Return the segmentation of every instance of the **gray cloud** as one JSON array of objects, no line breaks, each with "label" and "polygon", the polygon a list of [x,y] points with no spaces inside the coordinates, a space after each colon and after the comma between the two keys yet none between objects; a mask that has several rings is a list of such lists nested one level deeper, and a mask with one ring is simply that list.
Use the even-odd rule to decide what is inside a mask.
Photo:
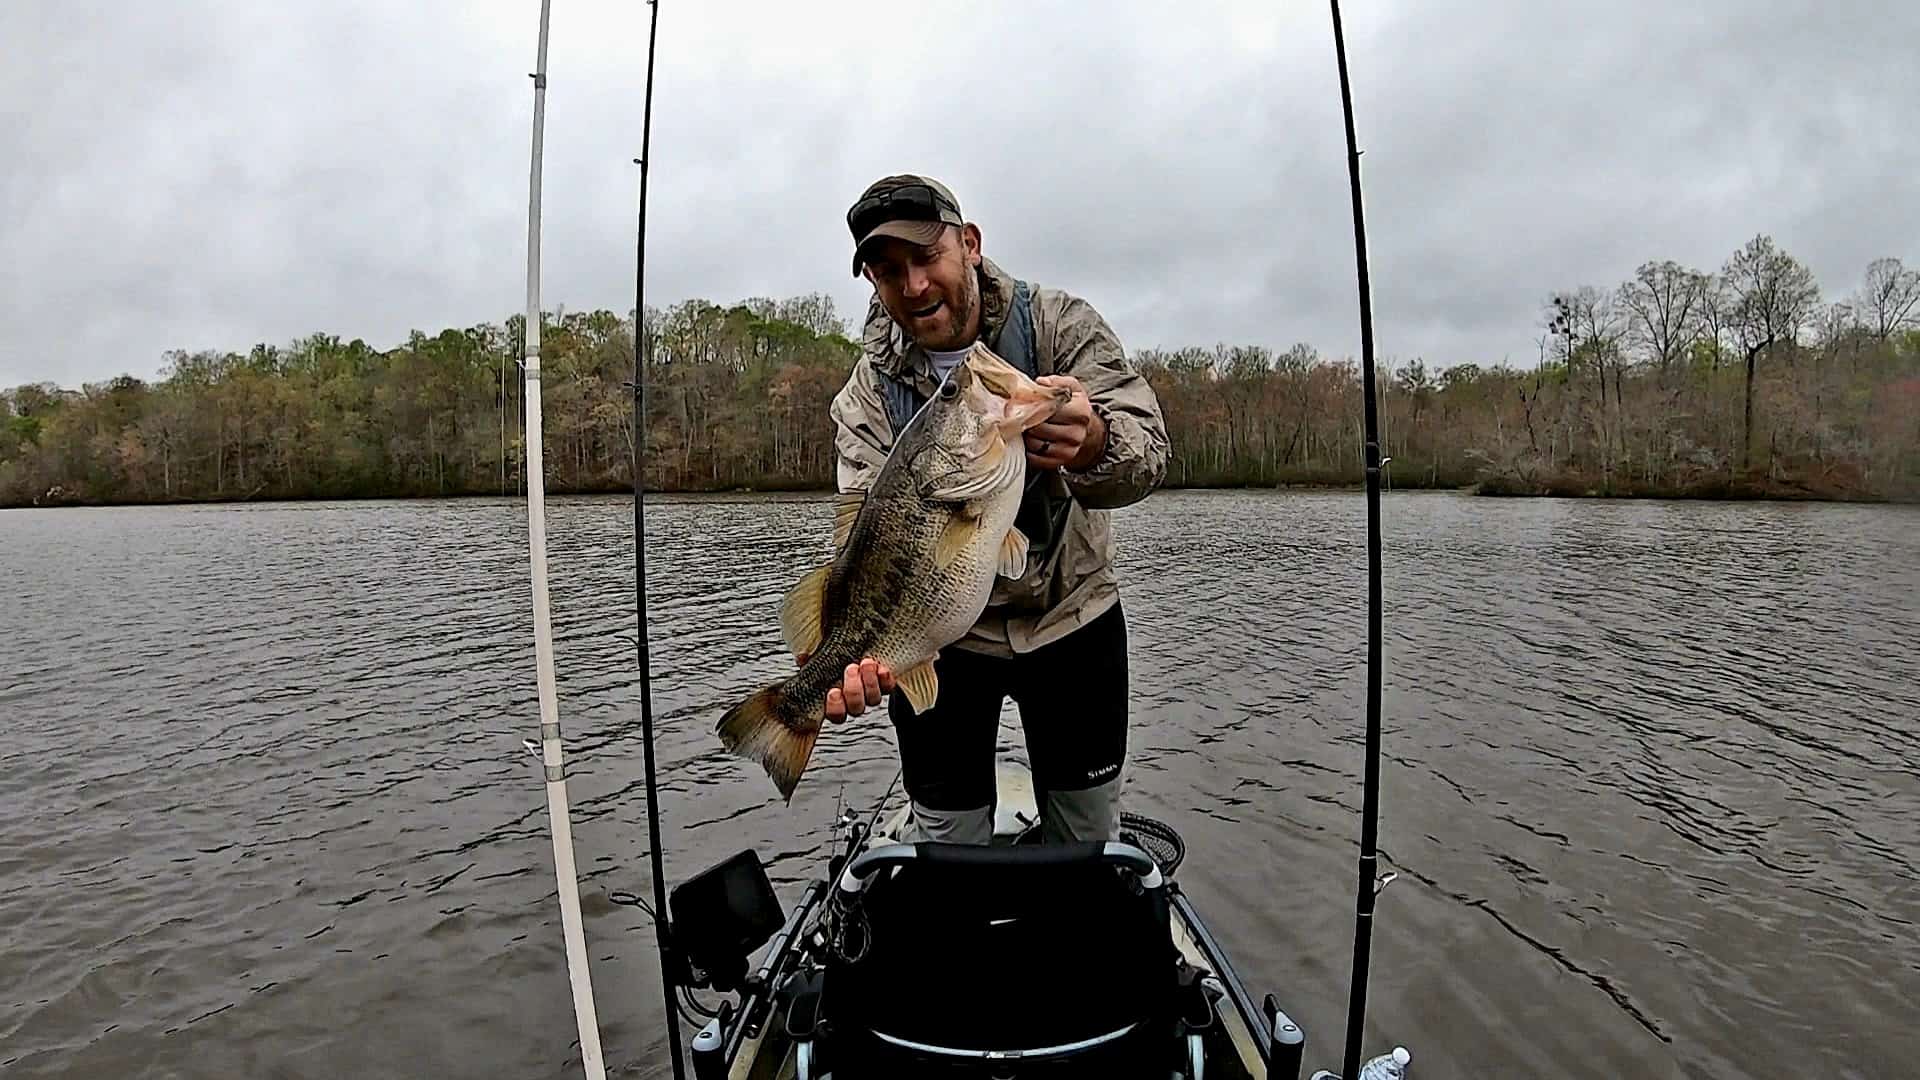
[{"label": "gray cloud", "polygon": [[[843,206],[874,175],[925,170],[948,179],[1006,267],[1091,298],[1131,346],[1306,341],[1335,356],[1358,349],[1344,147],[1326,7],[1256,3],[980,4],[938,19],[850,4],[662,3],[650,204],[648,302],[829,291],[848,316],[865,310],[866,288],[847,275]],[[0,133],[1,385],[156,374],[166,348],[241,348],[321,330],[393,345],[409,331],[502,320],[523,307],[527,162],[537,2],[263,5],[197,0],[152,4],[19,0],[0,7],[0,91],[14,107]],[[1700,3],[1528,4],[1350,4],[1346,14],[1364,160],[1379,350],[1392,357],[1527,363],[1542,296],[1551,288],[1618,283],[1649,257],[1712,269],[1756,231],[1811,264],[1829,298],[1851,292],[1874,256],[1920,261],[1920,145],[1901,126],[1920,90],[1909,43],[1920,38],[1913,5]],[[555,0],[546,139],[543,298],[546,306],[630,308],[647,9],[641,3]]]}]

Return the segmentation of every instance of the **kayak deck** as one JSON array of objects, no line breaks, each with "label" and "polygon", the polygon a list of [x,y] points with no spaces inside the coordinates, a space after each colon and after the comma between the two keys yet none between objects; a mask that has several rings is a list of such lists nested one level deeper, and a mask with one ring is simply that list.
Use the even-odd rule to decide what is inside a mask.
[{"label": "kayak deck", "polygon": [[[1165,906],[1165,944],[1154,945],[1159,916],[1129,923],[1094,902],[1084,930],[1049,956],[1055,940],[1043,934],[976,966],[963,945],[942,953],[944,924],[917,905],[947,903],[947,894],[890,901],[886,947],[897,954],[864,979],[896,979],[900,987],[854,989],[863,979],[835,971],[833,938],[845,913],[835,902],[864,895],[849,875],[873,860],[902,860],[890,873],[926,874],[936,853],[944,875],[986,875],[1030,872],[1006,867],[1061,860],[1062,847],[1037,845],[1038,812],[1028,772],[1016,763],[999,767],[994,851],[924,843],[903,804],[835,860],[827,880],[814,882],[772,942],[758,975],[743,992],[741,1009],[726,1008],[694,1038],[695,1075],[702,1080],[808,1080],[837,1076],[817,1043],[849,1054],[845,1031],[880,1024],[897,1033],[909,1026],[938,1033],[949,1015],[961,1017],[946,1029],[955,1039],[913,1039],[863,1030],[859,1037],[926,1052],[938,1075],[1000,1077],[1024,1075],[1022,1057],[1050,1065],[1038,1074],[1056,1076],[1073,1055],[1109,1039],[1143,1047],[1153,1061],[1183,1059],[1190,1067],[1151,1068],[1147,1075],[1263,1080],[1270,1076],[1297,1080],[1304,1037],[1271,996],[1256,1006],[1192,902],[1168,877],[1185,855],[1178,834],[1164,824],[1124,814],[1121,844],[1107,845],[1110,855],[1146,871],[1146,888]],[[1104,1010],[1124,1020],[1129,1014],[1126,972],[1147,972],[1148,988],[1162,993],[1155,963],[1129,966],[1128,952],[1148,956],[1123,937],[1176,954],[1187,972],[1179,1016],[1164,1043],[1152,1034],[1159,1025],[1072,1042],[1078,1035],[1047,1039],[1057,1006],[1062,1029],[1084,1033]],[[991,1044],[1025,1049],[983,1050],[982,1018],[995,1015],[972,987],[1003,995],[1005,1027],[992,1020]],[[1094,967],[1114,953],[1119,977],[1107,983]],[[981,920],[972,898],[951,898],[964,919]],[[833,995],[819,991],[824,977],[850,979]],[[1136,928],[1101,938],[1107,924]],[[890,870],[867,868],[874,881],[887,880]],[[1114,901],[1138,919],[1134,900]],[[936,959],[923,965],[915,959],[924,948]],[[822,1012],[834,1014],[815,1031]],[[975,1048],[941,1049],[957,1042]],[[1066,989],[1053,991],[1055,974]],[[1113,1076],[1111,1061],[1099,1075]]]}]

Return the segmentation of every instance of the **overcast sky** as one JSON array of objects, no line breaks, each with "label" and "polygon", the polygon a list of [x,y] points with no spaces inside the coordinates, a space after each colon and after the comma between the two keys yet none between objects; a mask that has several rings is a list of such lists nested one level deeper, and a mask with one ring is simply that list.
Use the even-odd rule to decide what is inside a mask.
[{"label": "overcast sky", "polygon": [[[925,171],[949,181],[992,255],[1015,273],[1082,294],[1104,312],[1130,347],[1307,341],[1329,355],[1358,353],[1350,210],[1328,8],[1317,2],[1002,2],[931,5],[663,0],[655,96],[647,293],[650,305],[831,291],[844,315],[865,312],[867,288],[848,274],[844,206],[874,176]],[[524,307],[525,213],[538,0],[282,3],[205,0],[7,0],[0,4],[0,385],[157,375],[167,349],[242,349],[322,330],[391,347],[410,331],[502,321]],[[1378,347],[1384,357],[1531,363],[1540,302],[1552,288],[1618,283],[1649,257],[1711,269],[1758,231],[1810,264],[1830,298],[1854,290],[1869,259],[1889,254],[1920,264],[1920,5],[1910,3],[1350,1],[1345,12],[1364,160]],[[638,0],[554,2],[545,155],[544,306],[631,309],[647,7]]]}]

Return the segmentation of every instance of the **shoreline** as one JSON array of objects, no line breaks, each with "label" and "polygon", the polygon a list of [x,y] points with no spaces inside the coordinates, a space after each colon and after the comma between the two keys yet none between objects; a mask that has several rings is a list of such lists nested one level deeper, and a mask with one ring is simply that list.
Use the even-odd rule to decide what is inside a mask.
[{"label": "shoreline", "polygon": [[[1754,502],[1811,502],[1841,505],[1920,505],[1920,501],[1858,491],[1822,491],[1799,485],[1718,478],[1707,482],[1671,487],[1636,486],[1610,491],[1560,479],[1522,486],[1510,481],[1483,481],[1466,484],[1386,484],[1381,493],[1431,492],[1501,500],[1553,499],[1587,501]],[[230,507],[283,504],[324,503],[441,502],[488,499],[525,500],[523,491],[490,491],[353,494],[320,493],[106,500],[63,498],[37,503],[0,504],[0,510],[137,508],[142,507]],[[1300,482],[1262,484],[1235,483],[1162,485],[1158,491],[1364,493],[1364,483]],[[825,496],[834,490],[828,485],[727,486],[704,488],[648,488],[647,496],[714,497],[754,495]],[[631,487],[615,486],[572,489],[547,487],[548,498],[632,496]]]}]

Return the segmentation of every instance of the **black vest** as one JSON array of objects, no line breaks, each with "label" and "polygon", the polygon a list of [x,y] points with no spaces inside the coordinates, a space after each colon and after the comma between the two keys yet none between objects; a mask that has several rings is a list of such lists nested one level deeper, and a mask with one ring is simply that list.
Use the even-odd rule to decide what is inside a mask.
[{"label": "black vest", "polygon": [[[1071,508],[1071,496],[1056,472],[1028,472],[1022,503],[1015,524],[1029,541],[1028,577],[1038,568],[1048,567]],[[1037,375],[1030,286],[1016,279],[1012,306],[996,340],[988,347],[1031,379]],[[926,401],[910,378],[893,376],[881,370],[880,386],[894,438],[903,430]]]}]

